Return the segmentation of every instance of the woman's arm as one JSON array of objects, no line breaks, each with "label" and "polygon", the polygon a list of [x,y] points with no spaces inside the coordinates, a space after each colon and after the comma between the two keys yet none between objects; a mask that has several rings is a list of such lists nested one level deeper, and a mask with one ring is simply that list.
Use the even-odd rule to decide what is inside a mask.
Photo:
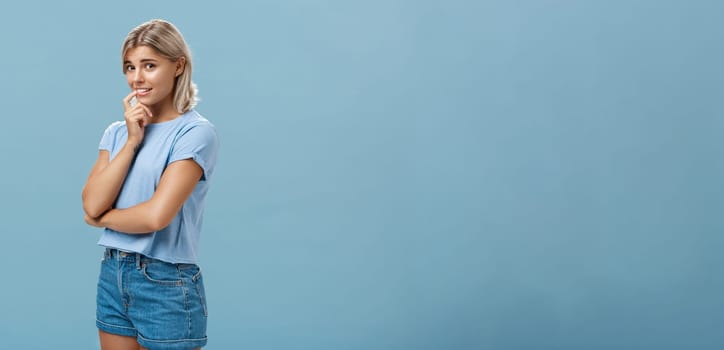
[{"label": "woman's arm", "polygon": [[148,233],[160,230],[168,226],[191,194],[204,173],[202,169],[194,160],[186,159],[170,163],[162,174],[159,184],[151,199],[128,208],[122,209],[111,209],[98,218],[86,217],[88,224],[99,227],[106,227],[116,231],[132,234],[139,234]]},{"label": "woman's arm", "polygon": [[135,155],[135,147],[131,145],[126,144],[111,162],[108,150],[103,150],[99,151],[99,156],[89,175],[82,192],[83,209],[87,215],[96,219],[111,208],[119,193]]},{"label": "woman's arm", "polygon": [[98,218],[111,208],[119,193],[137,151],[144,137],[145,127],[151,115],[151,111],[144,105],[139,103],[134,106],[129,102],[136,94],[135,90],[124,98],[124,117],[128,133],[126,143],[111,162],[109,151],[101,150],[98,158],[88,177],[82,192],[83,208],[87,217]]}]

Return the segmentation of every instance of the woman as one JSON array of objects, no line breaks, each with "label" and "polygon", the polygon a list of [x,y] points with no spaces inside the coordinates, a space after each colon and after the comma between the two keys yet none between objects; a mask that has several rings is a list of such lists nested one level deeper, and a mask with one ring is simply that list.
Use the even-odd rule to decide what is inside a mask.
[{"label": "woman", "polygon": [[98,157],[83,188],[82,197],[86,223],[104,229],[99,245],[106,247],[99,277],[97,296],[97,325],[102,349],[195,349],[206,345],[207,310],[202,276],[196,262],[205,198],[214,169],[219,145],[216,132],[212,124],[195,111],[197,89],[191,78],[191,56],[184,38],[174,25],[164,20],[153,20],[137,26],[127,36],[122,47],[122,67],[131,92],[123,99],[125,121],[114,122],[106,129],[100,142]]}]

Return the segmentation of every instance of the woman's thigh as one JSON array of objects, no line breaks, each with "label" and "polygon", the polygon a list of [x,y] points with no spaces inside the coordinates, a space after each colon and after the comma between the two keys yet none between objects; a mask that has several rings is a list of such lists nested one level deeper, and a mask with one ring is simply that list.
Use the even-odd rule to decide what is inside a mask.
[{"label": "woman's thigh", "polygon": [[135,337],[130,337],[117,335],[100,331],[99,332],[100,341],[102,350],[139,350],[140,346],[137,341]]},{"label": "woman's thigh", "polygon": [[[138,343],[135,338],[131,337],[117,335],[99,331],[101,346],[101,350],[148,350],[147,348],[141,347]],[[200,350],[200,348],[196,348],[195,350]]]}]

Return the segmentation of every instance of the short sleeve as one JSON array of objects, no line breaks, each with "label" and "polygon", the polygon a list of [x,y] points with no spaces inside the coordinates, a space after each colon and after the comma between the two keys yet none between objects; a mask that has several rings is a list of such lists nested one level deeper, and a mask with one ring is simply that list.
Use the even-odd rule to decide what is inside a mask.
[{"label": "short sleeve", "polygon": [[116,121],[108,126],[105,130],[99,144],[99,150],[106,150],[111,151],[115,142],[115,140],[118,128],[124,124],[120,121]]},{"label": "short sleeve", "polygon": [[192,159],[203,169],[203,176],[202,180],[206,180],[210,179],[213,173],[218,155],[219,143],[217,134],[213,125],[206,123],[202,123],[193,126],[178,137],[172,149],[168,162],[169,164],[179,160]]}]

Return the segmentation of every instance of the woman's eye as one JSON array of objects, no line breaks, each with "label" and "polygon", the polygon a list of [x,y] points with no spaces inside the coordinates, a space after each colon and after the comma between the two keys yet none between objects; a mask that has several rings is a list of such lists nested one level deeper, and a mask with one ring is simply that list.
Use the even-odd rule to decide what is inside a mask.
[{"label": "woman's eye", "polygon": [[134,67],[129,65],[130,66],[126,66],[125,69],[127,71],[133,71],[134,69]]},{"label": "woman's eye", "polygon": [[151,69],[155,67],[155,65],[151,63],[147,63],[145,66],[146,69]]}]

